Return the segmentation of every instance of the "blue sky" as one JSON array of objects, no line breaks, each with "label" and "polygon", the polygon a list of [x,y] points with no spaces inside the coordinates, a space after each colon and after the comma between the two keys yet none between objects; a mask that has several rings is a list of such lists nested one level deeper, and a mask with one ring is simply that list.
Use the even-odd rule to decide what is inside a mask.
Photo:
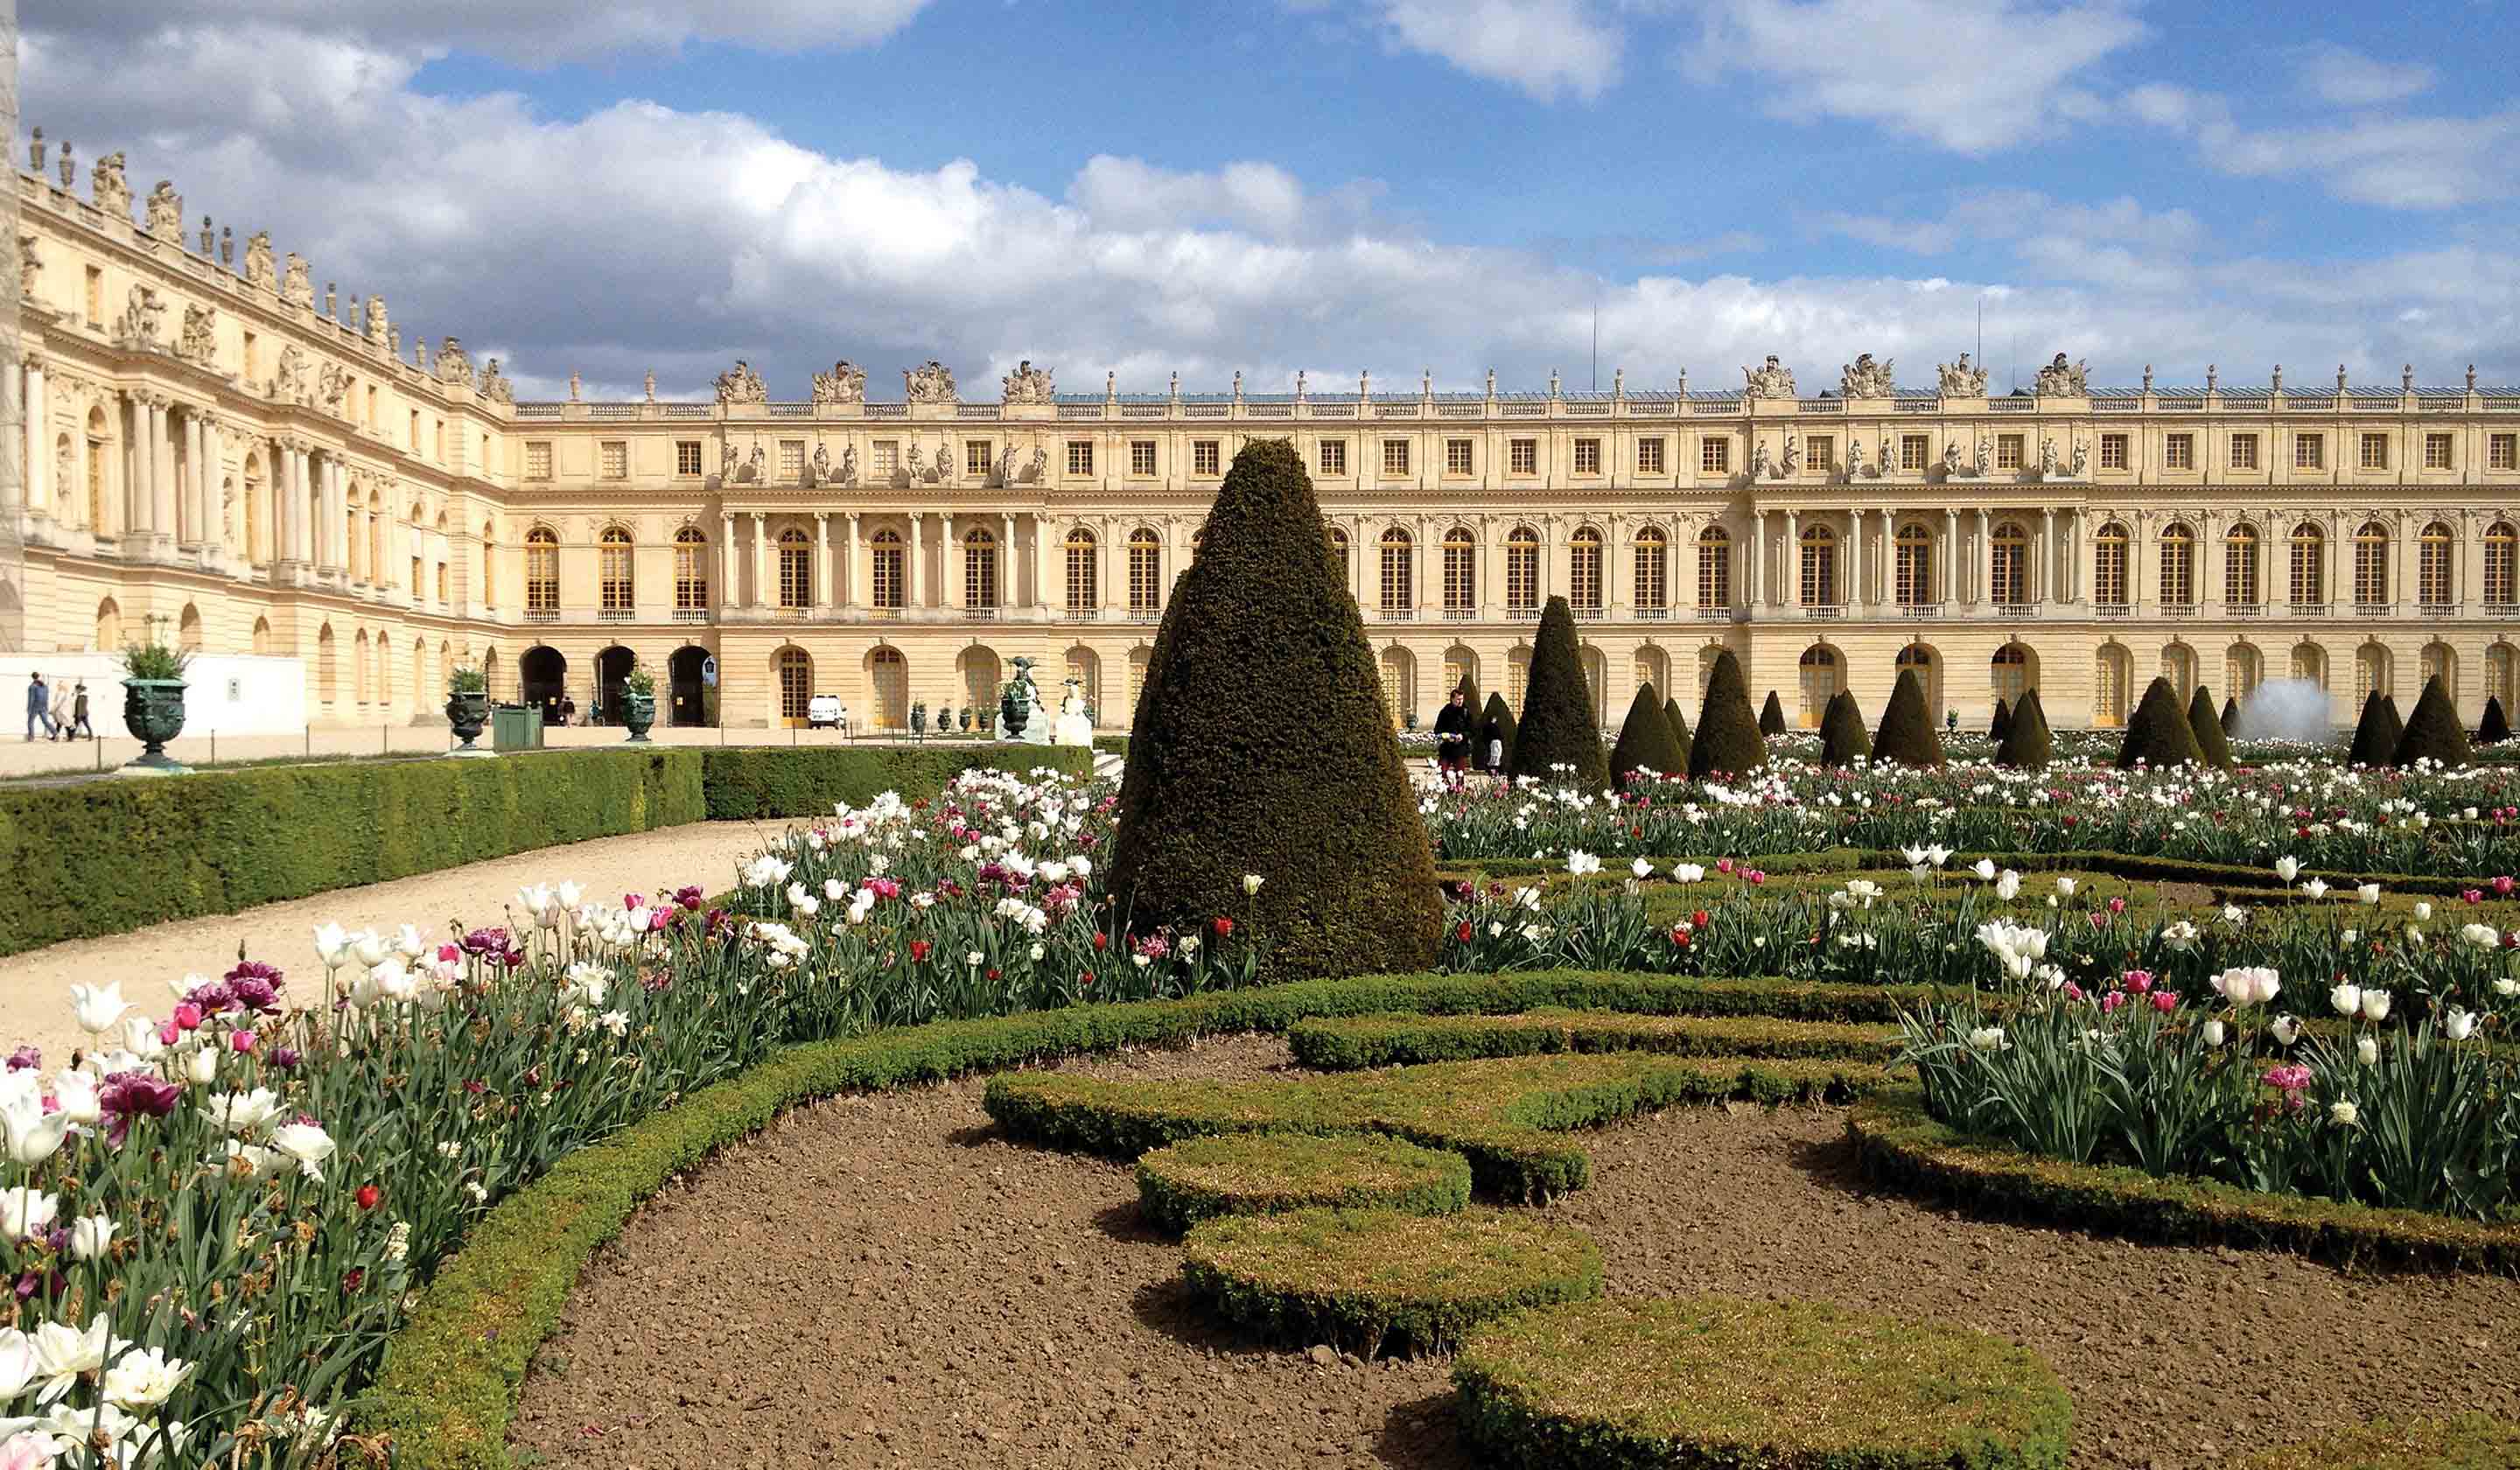
[{"label": "blue sky", "polygon": [[1601,310],[1601,377],[1736,386],[1739,364],[1776,350],[1816,389],[1860,350],[1897,358],[1906,383],[1966,346],[1982,295],[1993,367],[2071,351],[2100,378],[2263,380],[2269,369],[2391,382],[2407,359],[2424,381],[2520,380],[2520,259],[2513,254],[2520,112],[2504,79],[2520,27],[2502,3],[2315,11],[2000,0],[1194,0],[1164,7],[999,0],[629,0],[593,26],[557,0],[451,0],[429,8],[294,0],[32,0],[22,16],[24,117],[96,152],[124,148],[136,187],[170,176],[200,213],[270,230],[349,294],[382,290],[408,330],[505,353],[523,392],[556,391],[575,367],[597,392],[627,390],[652,367],[664,393],[696,393],[737,354],[765,369],[776,396],[803,396],[805,372],[846,355],[882,380],[932,354],[979,387],[1022,355],[1055,365],[1062,386],[1221,387],[1238,366],[1257,386],[1354,379],[1543,382],[1552,366],[1583,386],[1595,304]]}]

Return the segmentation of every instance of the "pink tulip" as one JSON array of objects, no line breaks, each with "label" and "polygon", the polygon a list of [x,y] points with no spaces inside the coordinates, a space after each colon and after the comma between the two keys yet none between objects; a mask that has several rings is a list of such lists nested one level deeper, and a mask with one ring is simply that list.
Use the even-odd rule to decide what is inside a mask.
[{"label": "pink tulip", "polygon": [[255,1034],[249,1031],[241,1029],[231,1033],[230,1042],[233,1050],[242,1053],[253,1051],[257,1040]]},{"label": "pink tulip", "polygon": [[196,1004],[189,1002],[177,1004],[172,1014],[173,1023],[185,1032],[200,1028],[203,1015],[202,1008]]}]

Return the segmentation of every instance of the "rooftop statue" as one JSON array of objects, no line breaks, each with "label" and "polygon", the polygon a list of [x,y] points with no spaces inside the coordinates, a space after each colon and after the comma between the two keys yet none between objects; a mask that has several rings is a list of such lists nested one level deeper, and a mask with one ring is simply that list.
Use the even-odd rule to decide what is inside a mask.
[{"label": "rooftop statue", "polygon": [[382,343],[386,340],[389,325],[387,310],[381,294],[372,294],[366,300],[364,312],[364,330],[367,339],[373,343]]},{"label": "rooftop statue", "polygon": [[1028,359],[1020,362],[1014,372],[1002,378],[1003,402],[1007,404],[1047,404],[1054,401],[1053,374],[1049,369],[1035,369]]},{"label": "rooftop statue", "polygon": [[937,360],[931,358],[919,368],[904,371],[906,397],[911,403],[949,404],[958,401],[953,374]]},{"label": "rooftop statue", "polygon": [[2069,362],[2066,353],[2059,352],[2049,365],[2039,370],[2036,382],[2036,391],[2041,396],[2089,396],[2089,388],[2086,362]]},{"label": "rooftop statue", "polygon": [[247,241],[245,276],[248,284],[268,290],[276,288],[278,279],[268,231],[256,230]]},{"label": "rooftop statue", "polygon": [[456,337],[448,336],[442,340],[434,365],[434,374],[442,381],[470,387],[474,385],[475,376],[472,363]]},{"label": "rooftop statue", "polygon": [[1743,368],[1748,391],[1751,396],[1765,398],[1789,398],[1797,396],[1793,373],[1781,366],[1778,355],[1769,353],[1763,367],[1758,369]]},{"label": "rooftop statue", "polygon": [[171,181],[159,180],[146,201],[146,232],[158,239],[180,242],[182,235],[182,199],[174,192]]},{"label": "rooftop statue", "polygon": [[723,404],[763,403],[767,401],[766,388],[759,375],[750,369],[746,361],[739,359],[731,371],[718,376],[715,382],[717,400]]},{"label": "rooftop statue", "polygon": [[818,404],[857,404],[865,402],[866,372],[842,358],[829,373],[813,374],[812,401]]},{"label": "rooftop statue", "polygon": [[311,306],[314,296],[308,263],[292,250],[286,256],[286,267],[281,280],[280,292],[284,301],[293,305]]},{"label": "rooftop statue", "polygon": [[1942,397],[1985,397],[1989,374],[1985,368],[1972,366],[1968,352],[1961,352],[1956,364],[1938,364],[1939,391]]},{"label": "rooftop statue", "polygon": [[1863,352],[1853,364],[1842,367],[1840,397],[1851,399],[1876,399],[1893,397],[1895,393],[1894,360],[1885,359],[1876,363],[1871,354]]},{"label": "rooftop statue", "polygon": [[96,207],[126,224],[130,223],[131,195],[124,177],[124,155],[118,151],[98,158],[90,167],[92,200]]},{"label": "rooftop statue", "polygon": [[510,379],[501,372],[501,359],[492,357],[483,371],[478,385],[478,390],[483,399],[505,403],[513,403],[513,389]]}]

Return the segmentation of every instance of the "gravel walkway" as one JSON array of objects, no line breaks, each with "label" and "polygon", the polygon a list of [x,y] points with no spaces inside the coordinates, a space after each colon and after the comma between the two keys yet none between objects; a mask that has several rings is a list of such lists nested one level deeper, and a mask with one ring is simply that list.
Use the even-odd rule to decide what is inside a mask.
[{"label": "gravel walkway", "polygon": [[145,1013],[162,1019],[172,1002],[165,985],[193,971],[213,976],[232,965],[240,948],[293,974],[319,971],[310,946],[313,927],[330,920],[351,930],[416,924],[428,934],[442,933],[451,919],[472,925],[495,924],[518,888],[537,881],[575,880],[592,893],[614,896],[696,882],[716,893],[731,885],[738,866],[776,837],[780,825],[712,822],[582,842],[251,909],[241,913],[175,921],[121,935],[72,941],[0,959],[0,1050],[28,1041],[43,1047],[49,1065],[67,1062],[70,1049],[87,1042],[71,1016],[68,986],[120,980],[124,996]]}]

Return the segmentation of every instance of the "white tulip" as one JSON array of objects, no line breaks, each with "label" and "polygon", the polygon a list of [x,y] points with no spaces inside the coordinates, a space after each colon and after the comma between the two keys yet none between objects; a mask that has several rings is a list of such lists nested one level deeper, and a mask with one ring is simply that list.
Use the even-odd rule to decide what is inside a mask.
[{"label": "white tulip", "polygon": [[2322,899],[2329,890],[2329,885],[2322,880],[2314,878],[2302,883],[2302,891],[2313,900]]},{"label": "white tulip", "polygon": [[1996,880],[1995,891],[2000,901],[2009,902],[2018,895],[2021,887],[2021,878],[2018,872],[2005,869]]},{"label": "white tulip", "polygon": [[415,924],[405,923],[399,927],[393,941],[396,951],[407,959],[418,958],[428,952],[428,947]]},{"label": "white tulip", "polygon": [[350,945],[352,956],[362,964],[373,968],[382,962],[393,952],[390,941],[371,930],[363,930],[352,936]]},{"label": "white tulip", "polygon": [[91,1034],[100,1035],[115,1027],[131,1006],[122,997],[118,979],[100,987],[74,985],[70,987],[79,1025]]},{"label": "white tulip", "polygon": [[2443,1026],[2443,1033],[2447,1039],[2455,1042],[2466,1040],[2474,1034],[2477,1022],[2475,1014],[2460,1007],[2451,1006],[2446,1010]]},{"label": "white tulip", "polygon": [[2069,876],[2059,876],[2056,880],[2056,887],[2060,896],[2068,898],[2075,896],[2078,886],[2077,880]]},{"label": "white tulip", "polygon": [[2378,883],[2366,882],[2358,886],[2357,891],[2358,902],[2365,906],[2376,906],[2381,895],[2381,887]]},{"label": "white tulip", "polygon": [[257,1131],[283,1112],[281,1099],[268,1089],[256,1088],[245,1092],[230,1092],[211,1099],[205,1104],[205,1112],[228,1133],[241,1136]]},{"label": "white tulip", "polygon": [[2287,884],[2292,883],[2300,871],[2300,865],[2297,860],[2290,856],[2285,856],[2278,859],[2274,865],[2274,870],[2279,879]]},{"label": "white tulip", "polygon": [[2359,1013],[2362,1006],[2362,993],[2360,987],[2350,983],[2336,985],[2330,992],[2331,1006],[2341,1015],[2351,1017]]},{"label": "white tulip", "polygon": [[37,1402],[46,1404],[66,1394],[81,1373],[103,1368],[111,1343],[110,1323],[106,1315],[99,1312],[84,1330],[58,1321],[41,1323],[33,1335],[37,1373],[46,1380]]},{"label": "white tulip", "polygon": [[124,1019],[122,1030],[123,1048],[143,1058],[153,1057],[163,1051],[164,1047],[156,1024],[145,1016],[131,1016]]},{"label": "white tulip", "polygon": [[12,1402],[33,1383],[36,1377],[36,1357],[33,1342],[26,1334],[16,1328],[0,1329],[0,1405]]},{"label": "white tulip", "polygon": [[320,959],[329,968],[338,967],[343,960],[348,943],[348,936],[338,923],[329,921],[313,929],[313,944]]},{"label": "white tulip", "polygon": [[1598,872],[1600,865],[1598,857],[1577,850],[1570,850],[1567,857],[1567,866],[1570,875],[1581,876]]},{"label": "white tulip", "polygon": [[205,1045],[193,1050],[186,1059],[186,1072],[189,1079],[196,1084],[206,1085],[215,1080],[218,1068],[218,1053],[213,1047]]},{"label": "white tulip", "polygon": [[2391,1004],[2391,994],[2387,989],[2371,988],[2365,990],[2362,997],[2362,1012],[2365,1018],[2375,1022],[2386,1020]]},{"label": "white tulip", "polygon": [[93,1261],[105,1255],[119,1226],[110,1216],[97,1215],[78,1218],[73,1221],[70,1231],[70,1244],[73,1257],[81,1261]]},{"label": "white tulip", "polygon": [[2356,1047],[2358,1058],[2363,1065],[2375,1065],[2379,1058],[2379,1047],[2377,1041],[2373,1038],[2367,1036],[2358,1039]]},{"label": "white tulip", "polygon": [[582,891],[579,885],[572,881],[563,881],[557,886],[557,895],[562,908],[574,909],[579,903]]},{"label": "white tulip", "polygon": [[2003,1029],[1999,1026],[1986,1026],[1973,1029],[1968,1033],[1967,1042],[1971,1048],[1981,1051],[1994,1051],[2008,1048]]},{"label": "white tulip", "polygon": [[323,1180],[321,1165],[336,1151],[337,1143],[319,1125],[304,1123],[290,1123],[275,1129],[270,1139],[272,1148],[298,1164],[305,1177],[319,1182]]},{"label": "white tulip", "polygon": [[58,1217],[60,1201],[56,1194],[22,1187],[0,1192],[0,1239],[14,1241],[40,1234],[50,1229]]},{"label": "white tulip", "polygon": [[2203,1039],[2208,1046],[2220,1047],[2224,1043],[2226,1038],[2226,1024],[2219,1020],[2207,1021],[2203,1028]]},{"label": "white tulip", "polygon": [[2340,1100],[2330,1105],[2329,1116],[2331,1123],[2340,1127],[2355,1127],[2359,1121],[2359,1110],[2353,1102]]},{"label": "white tulip", "polygon": [[[1261,874],[1247,873],[1242,876],[1242,888],[1246,897],[1256,895],[1266,880]],[[1081,875],[1091,871],[1084,859],[1079,858],[1071,861],[1070,866]]]},{"label": "white tulip", "polygon": [[1972,868],[1975,876],[1982,881],[1991,881],[1997,876],[1997,867],[1991,859],[1980,859]]},{"label": "white tulip", "polygon": [[1634,877],[1641,880],[1651,876],[1655,869],[1650,862],[1642,858],[1638,858],[1631,864],[1631,870]]},{"label": "white tulip", "polygon": [[2461,936],[2476,947],[2489,949],[2498,947],[2502,937],[2499,931],[2493,925],[2472,922],[2462,926]]},{"label": "white tulip", "polygon": [[2418,901],[2413,907],[2413,914],[2415,919],[2419,921],[2429,921],[2433,915],[2432,905],[2427,901]]},{"label": "white tulip", "polygon": [[96,1076],[81,1070],[64,1068],[53,1075],[52,1088],[57,1109],[74,1126],[93,1127],[102,1121],[100,1088]]},{"label": "white tulip", "polygon": [[159,1348],[144,1348],[125,1353],[104,1371],[103,1396],[108,1403],[135,1413],[146,1413],[162,1403],[180,1384],[190,1367],[183,1360],[167,1359]]},{"label": "white tulip", "polygon": [[2280,1046],[2291,1047],[2301,1034],[2301,1024],[2293,1017],[2287,1014],[2279,1016],[2272,1023],[2271,1030]]}]

